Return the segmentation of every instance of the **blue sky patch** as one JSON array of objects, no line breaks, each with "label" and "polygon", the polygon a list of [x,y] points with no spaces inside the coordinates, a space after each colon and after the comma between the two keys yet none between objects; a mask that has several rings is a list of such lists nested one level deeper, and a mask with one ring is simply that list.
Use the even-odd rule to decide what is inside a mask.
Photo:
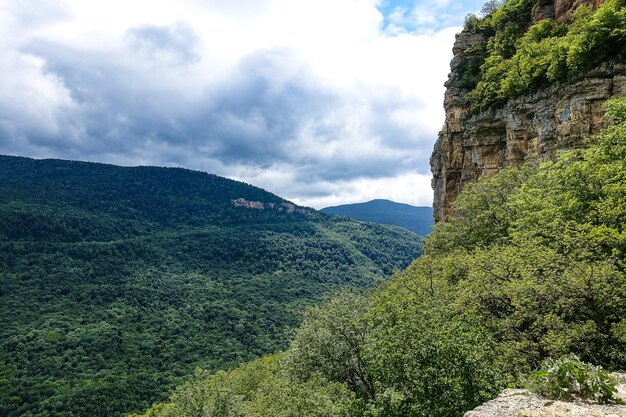
[{"label": "blue sky patch", "polygon": [[382,0],[379,5],[378,9],[384,17],[384,29],[391,33],[413,32],[422,33],[435,31],[452,26],[461,26],[466,15],[471,12],[475,12],[480,10],[485,1],[481,0],[448,1],[444,0]]}]

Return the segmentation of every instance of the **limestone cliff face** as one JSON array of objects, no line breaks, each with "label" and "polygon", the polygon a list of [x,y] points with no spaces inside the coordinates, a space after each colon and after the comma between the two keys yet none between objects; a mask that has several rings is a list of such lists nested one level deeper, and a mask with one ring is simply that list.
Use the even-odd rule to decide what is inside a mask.
[{"label": "limestone cliff face", "polygon": [[537,0],[532,11],[532,22],[533,24],[543,19],[550,18],[562,23],[568,21],[572,16],[573,11],[581,4],[587,4],[597,8],[604,0],[563,0],[549,1]]},{"label": "limestone cliff face", "polygon": [[[542,161],[553,158],[558,150],[581,146],[586,138],[606,126],[603,104],[611,96],[626,92],[626,64],[615,62],[607,62],[566,85],[555,85],[548,89],[511,100],[501,107],[493,108],[478,114],[471,114],[466,96],[470,90],[462,83],[462,66],[476,58],[472,55],[475,45],[483,41],[481,35],[462,32],[458,37],[453,50],[454,55],[444,101],[446,116],[444,128],[435,145],[431,160],[431,169],[433,173],[434,205],[435,220],[440,220],[451,213],[451,205],[465,185],[508,165],[521,165],[525,160]],[[568,19],[574,9],[581,3],[599,4],[600,0],[557,0],[553,2],[538,0],[533,11],[533,22],[548,17],[563,21]]]}]

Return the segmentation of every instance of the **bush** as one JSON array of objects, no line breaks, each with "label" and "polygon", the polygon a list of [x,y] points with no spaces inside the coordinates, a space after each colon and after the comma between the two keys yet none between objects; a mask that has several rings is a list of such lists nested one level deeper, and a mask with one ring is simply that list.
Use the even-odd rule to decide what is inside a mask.
[{"label": "bush", "polygon": [[589,399],[603,404],[612,403],[621,403],[622,401],[615,397],[617,379],[605,371],[602,367],[582,362],[576,355],[571,354],[557,359],[549,358],[543,362],[541,369],[532,374],[529,388],[542,395],[552,398],[570,400],[577,398]]},{"label": "bush", "polygon": [[493,105],[503,104],[509,99],[538,90],[554,83],[567,83],[583,72],[611,59],[620,59],[626,52],[626,0],[607,0],[595,11],[586,6],[579,7],[574,14],[574,21],[568,25],[560,24],[550,19],[545,19],[528,28],[530,21],[530,3],[520,0],[508,0],[501,8],[483,18],[473,17],[466,20],[465,31],[481,33],[489,38],[475,89],[468,96],[473,111],[482,111]]}]

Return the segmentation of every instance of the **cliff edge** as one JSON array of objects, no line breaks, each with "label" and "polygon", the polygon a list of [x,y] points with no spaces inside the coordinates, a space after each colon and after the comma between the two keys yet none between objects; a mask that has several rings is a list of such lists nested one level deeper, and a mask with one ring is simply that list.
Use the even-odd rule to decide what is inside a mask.
[{"label": "cliff edge", "polygon": [[[476,87],[476,82],[468,81],[468,73],[473,67],[477,77],[482,76],[486,45],[493,41],[493,35],[472,31],[467,28],[457,36],[453,51],[454,55],[444,100],[445,124],[435,145],[430,163],[433,176],[432,184],[434,192],[434,217],[437,222],[452,213],[452,204],[465,185],[509,165],[519,165],[526,161],[544,161],[553,158],[558,150],[581,146],[587,138],[606,126],[603,104],[611,96],[626,92],[626,65],[620,57],[602,63],[564,82],[551,85],[519,96],[478,111],[472,107],[470,92]],[[576,8],[585,2],[590,8],[599,7],[599,0],[556,1],[534,0],[534,4],[526,9],[526,28],[544,19],[551,19],[565,26]]]}]

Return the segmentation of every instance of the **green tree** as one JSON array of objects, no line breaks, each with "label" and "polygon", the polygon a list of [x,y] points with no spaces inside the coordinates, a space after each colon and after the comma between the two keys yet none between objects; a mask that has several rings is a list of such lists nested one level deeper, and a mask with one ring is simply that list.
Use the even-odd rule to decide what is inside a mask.
[{"label": "green tree", "polygon": [[376,398],[376,390],[369,366],[364,358],[363,353],[370,330],[368,323],[364,319],[364,314],[368,308],[368,300],[363,296],[353,291],[341,291],[331,298],[323,305],[309,308],[301,325],[298,329],[287,353],[288,367],[296,377],[305,380],[316,374],[320,374],[330,380],[347,384],[358,396],[367,400]]}]

